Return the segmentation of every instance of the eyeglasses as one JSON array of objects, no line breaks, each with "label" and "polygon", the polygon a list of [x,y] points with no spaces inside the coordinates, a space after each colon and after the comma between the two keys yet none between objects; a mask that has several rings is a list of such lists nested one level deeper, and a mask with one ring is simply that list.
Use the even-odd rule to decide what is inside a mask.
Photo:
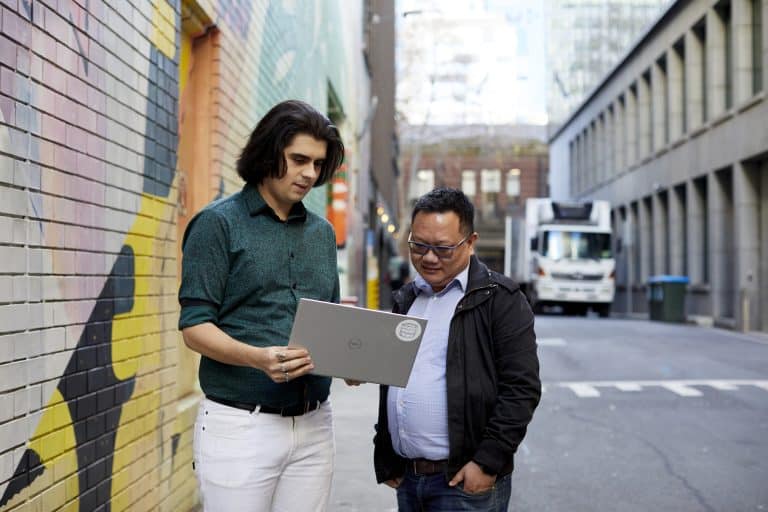
[{"label": "eyeglasses", "polygon": [[408,243],[410,251],[415,254],[422,256],[426,255],[430,250],[440,259],[450,259],[453,255],[455,250],[469,239],[470,234],[453,246],[449,246],[431,245],[413,241],[409,238]]}]

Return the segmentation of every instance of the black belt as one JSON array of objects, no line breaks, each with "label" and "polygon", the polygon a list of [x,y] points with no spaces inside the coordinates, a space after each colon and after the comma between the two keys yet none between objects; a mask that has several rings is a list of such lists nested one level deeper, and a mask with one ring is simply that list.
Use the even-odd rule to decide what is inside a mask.
[{"label": "black belt", "polygon": [[271,414],[276,414],[287,417],[292,416],[300,416],[304,414],[317,409],[326,400],[320,401],[312,401],[290,406],[282,407],[275,407],[228,400],[206,395],[207,399],[223,405],[248,411],[252,413],[258,408],[260,412]]},{"label": "black belt", "polygon": [[430,475],[440,473],[444,473],[447,469],[448,461],[447,459],[439,460],[432,460],[421,458],[407,459],[408,468],[412,469],[415,475]]}]

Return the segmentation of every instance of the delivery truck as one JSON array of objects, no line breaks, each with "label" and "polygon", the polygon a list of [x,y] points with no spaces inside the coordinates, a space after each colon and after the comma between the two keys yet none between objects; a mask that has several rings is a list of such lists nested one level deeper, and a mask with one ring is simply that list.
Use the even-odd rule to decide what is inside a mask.
[{"label": "delivery truck", "polygon": [[541,311],[548,307],[559,307],[567,314],[587,314],[590,308],[603,317],[609,316],[615,292],[615,272],[616,264],[612,249],[612,238],[609,201],[599,200],[584,202],[563,202],[545,198],[529,198],[525,203],[525,218],[508,216],[506,220],[505,247],[505,274],[516,280],[524,291],[535,311]]}]

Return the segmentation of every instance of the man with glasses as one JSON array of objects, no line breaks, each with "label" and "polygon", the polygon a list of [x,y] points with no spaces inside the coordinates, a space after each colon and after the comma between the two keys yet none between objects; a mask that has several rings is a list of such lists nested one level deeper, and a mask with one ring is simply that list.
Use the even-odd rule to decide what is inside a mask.
[{"label": "man with glasses", "polygon": [[412,212],[411,231],[408,243],[412,262],[418,273],[416,279],[395,292],[393,311],[429,319],[408,384],[405,388],[382,386],[380,390],[379,416],[376,428],[374,462],[377,480],[397,489],[399,511],[447,511],[451,510],[506,511],[510,497],[514,454],[524,437],[541,394],[533,314],[517,283],[489,269],[474,256],[474,245],[478,236],[473,227],[474,206],[460,190],[437,188],[418,199]]}]

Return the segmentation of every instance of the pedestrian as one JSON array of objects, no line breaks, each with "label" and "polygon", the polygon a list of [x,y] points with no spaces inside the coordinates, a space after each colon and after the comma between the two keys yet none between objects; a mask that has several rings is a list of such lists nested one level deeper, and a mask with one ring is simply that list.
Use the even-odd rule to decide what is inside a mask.
[{"label": "pedestrian", "polygon": [[524,437],[541,394],[533,314],[524,295],[514,281],[488,269],[475,255],[474,206],[460,190],[438,187],[417,200],[412,211],[411,231],[408,243],[412,262],[417,272],[415,279],[393,294],[394,312],[428,318],[428,323],[407,386],[403,388],[381,386],[380,391],[379,414],[376,428],[374,462],[377,480],[397,489],[399,511],[450,511],[455,510],[506,511],[510,497],[514,454]]},{"label": "pedestrian", "polygon": [[199,383],[205,396],[199,407],[194,434],[194,463],[204,511],[321,511],[327,507],[332,479],[334,443],[329,396],[331,379],[310,374],[314,364],[306,350],[286,347],[299,298],[339,302],[339,289],[335,236],[330,223],[306,209],[301,201],[313,187],[326,183],[341,163],[344,149],[338,130],[325,116],[305,102],[292,100],[277,104],[258,122],[237,162],[237,173],[246,181],[241,191],[208,205],[190,221],[183,238],[182,276],[179,297],[181,308],[179,324],[186,346],[200,354]]}]

